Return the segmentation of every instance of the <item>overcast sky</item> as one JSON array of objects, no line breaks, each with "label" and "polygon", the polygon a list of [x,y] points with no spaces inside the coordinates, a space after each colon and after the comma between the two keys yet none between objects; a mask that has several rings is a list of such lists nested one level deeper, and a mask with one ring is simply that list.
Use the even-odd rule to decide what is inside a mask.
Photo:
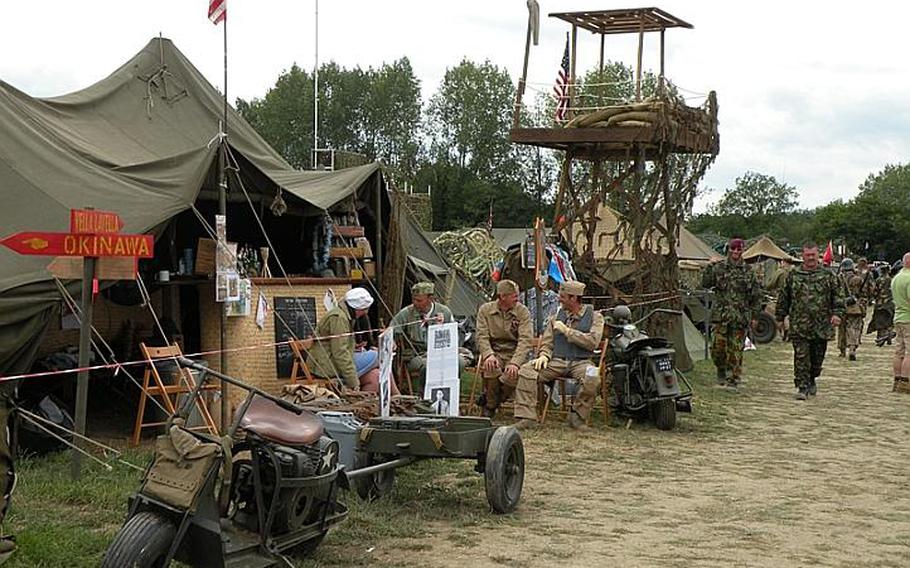
[{"label": "overcast sky", "polygon": [[[847,11],[834,2],[665,0],[655,5],[696,26],[692,29],[667,30],[667,76],[694,95],[717,91],[720,111],[721,153],[704,181],[705,187],[723,190],[747,169],[769,174],[800,189],[800,205],[810,207],[856,194],[859,183],[888,164],[910,162],[910,85],[906,22],[910,13],[910,3],[866,0]],[[34,96],[54,96],[85,87],[109,74],[160,32],[174,42],[215,86],[222,87],[222,30],[206,20],[207,0],[86,0],[50,3],[2,0],[3,32],[0,36],[0,78]],[[521,70],[527,12],[524,0],[403,1],[323,0],[319,3],[319,58],[346,66],[373,67],[406,55],[411,60],[426,98],[436,89],[445,71],[465,57],[478,61],[487,59],[507,70],[516,83]],[[315,0],[228,0],[229,99],[261,97],[294,62],[311,70],[314,60]],[[563,51],[568,24],[545,16],[549,12],[634,7],[638,5],[605,2],[541,0],[541,43],[531,50],[529,80],[533,87],[550,90]],[[634,64],[636,47],[633,38],[607,37],[607,57]],[[600,42],[583,30],[579,34],[579,69],[596,65]],[[645,67],[658,68],[658,35],[646,35]],[[719,192],[702,199],[697,210],[718,197]]]}]

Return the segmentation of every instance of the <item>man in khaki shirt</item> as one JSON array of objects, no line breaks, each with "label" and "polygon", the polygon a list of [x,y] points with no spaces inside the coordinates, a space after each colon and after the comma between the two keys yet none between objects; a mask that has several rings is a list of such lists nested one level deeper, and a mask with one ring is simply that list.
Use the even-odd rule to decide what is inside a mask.
[{"label": "man in khaki shirt", "polygon": [[484,394],[480,403],[483,408],[483,415],[492,418],[500,404],[513,394],[517,383],[519,367],[526,361],[533,337],[533,331],[529,309],[518,301],[519,288],[515,282],[510,280],[501,280],[497,286],[498,299],[484,304],[479,308],[477,316],[476,339],[479,354],[478,363],[484,382]]},{"label": "man in khaki shirt", "polygon": [[575,281],[566,281],[560,286],[559,297],[561,306],[555,315],[547,320],[538,357],[522,366],[519,371],[519,378],[515,394],[515,417],[519,419],[515,427],[522,428],[535,427],[538,422],[536,410],[538,383],[551,384],[557,377],[567,377],[575,380],[579,387],[567,423],[574,429],[588,428],[585,423],[594,405],[598,390],[599,378],[596,372],[589,373],[588,368],[597,368],[594,351],[599,347],[603,333],[604,323],[603,315],[592,306],[582,303],[585,284]]}]

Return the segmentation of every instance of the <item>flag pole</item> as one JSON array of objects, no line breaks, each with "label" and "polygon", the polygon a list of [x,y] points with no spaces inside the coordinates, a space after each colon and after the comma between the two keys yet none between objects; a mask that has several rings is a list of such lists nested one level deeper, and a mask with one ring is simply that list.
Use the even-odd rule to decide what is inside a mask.
[{"label": "flag pole", "polygon": [[315,48],[314,71],[314,110],[313,167],[314,170],[318,169],[318,161],[317,152],[319,147],[318,140],[318,102],[319,70],[319,60],[318,49],[319,45],[318,34],[319,10],[319,0],[315,0]]},{"label": "flag pole", "polygon": [[[219,214],[226,219],[226,199],[227,187],[226,166],[228,122],[228,104],[227,100],[228,78],[227,35],[227,22],[226,14],[222,21],[223,27],[223,63],[224,69],[223,104],[223,114],[220,151],[219,156]],[[227,316],[222,305],[220,332],[220,372],[224,374],[228,373],[227,364],[226,341],[226,332]],[[222,381],[221,390],[221,433],[227,432],[230,423],[229,416],[229,402],[228,385],[227,381]]]}]

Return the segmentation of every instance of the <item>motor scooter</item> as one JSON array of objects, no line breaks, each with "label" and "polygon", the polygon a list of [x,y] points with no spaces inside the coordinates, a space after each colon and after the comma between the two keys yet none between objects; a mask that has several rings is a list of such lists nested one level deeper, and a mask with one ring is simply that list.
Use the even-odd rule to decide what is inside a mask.
[{"label": "motor scooter", "polygon": [[[658,429],[669,430],[675,428],[677,411],[691,412],[692,387],[686,378],[674,366],[675,351],[670,341],[660,337],[650,337],[637,325],[658,312],[681,315],[679,311],[663,309],[652,310],[646,317],[631,323],[631,312],[627,306],[616,306],[608,311],[607,327],[610,331],[608,360],[607,367],[611,380],[609,403],[617,413],[636,416],[644,415],[652,420]],[[685,390],[681,386],[681,382],[685,385]]]},{"label": "motor scooter", "polygon": [[[197,386],[168,421],[165,434],[157,438],[155,455],[144,476],[139,490],[131,497],[126,521],[104,555],[102,568],[165,568],[174,558],[192,566],[222,568],[230,566],[261,567],[279,565],[285,553],[303,557],[315,550],[331,526],[343,521],[349,511],[338,499],[341,470],[338,443],[325,435],[322,420],[308,410],[182,357],[177,362],[200,372]],[[189,430],[185,423],[205,384],[213,376],[248,392],[224,438]]]}]

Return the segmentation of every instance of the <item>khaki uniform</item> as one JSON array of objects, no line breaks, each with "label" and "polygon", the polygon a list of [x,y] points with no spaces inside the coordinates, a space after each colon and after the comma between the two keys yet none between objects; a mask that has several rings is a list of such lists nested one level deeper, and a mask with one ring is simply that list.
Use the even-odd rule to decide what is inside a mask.
[{"label": "khaki uniform", "polygon": [[[595,365],[594,352],[600,344],[604,327],[604,316],[590,305],[583,305],[580,314],[568,314],[564,307],[546,322],[539,355],[546,355],[549,359],[548,366],[537,372],[533,367],[533,362],[528,362],[521,367],[515,395],[515,418],[537,419],[536,407],[537,401],[538,383],[551,383],[558,377],[569,377],[575,380],[580,388],[575,398],[573,409],[583,421],[587,419],[592,409],[598,392],[599,378],[587,376],[587,368]],[[563,338],[554,329],[554,322],[558,319],[570,327],[568,335]],[[587,320],[590,324],[586,331],[584,325]]]},{"label": "khaki uniform", "polygon": [[[390,323],[394,330],[394,335],[399,351],[399,355],[407,367],[408,372],[411,377],[416,394],[422,394],[422,388],[426,370],[427,338],[427,331],[429,326],[439,323],[449,323],[454,321],[451,311],[446,305],[434,301],[427,313],[421,313],[412,305],[401,309],[393,318]],[[459,354],[459,372],[463,371],[465,364],[464,358]]]},{"label": "khaki uniform", "polygon": [[520,303],[505,311],[500,308],[498,300],[482,304],[478,311],[476,329],[476,340],[479,356],[477,369],[483,369],[483,363],[490,357],[496,357],[499,361],[499,369],[491,372],[482,371],[486,396],[486,409],[494,410],[513,393],[517,383],[517,378],[508,381],[503,373],[506,366],[513,364],[520,367],[526,362],[533,337],[533,329],[528,308]]},{"label": "khaki uniform", "polygon": [[[359,389],[359,381],[354,360],[355,339],[352,333],[352,322],[349,310],[343,304],[335,307],[325,314],[317,324],[316,333],[316,341],[310,351],[308,358],[308,363],[312,373],[316,376],[324,378],[340,378],[348,388]],[[328,337],[328,339],[318,339],[322,337]]]}]

